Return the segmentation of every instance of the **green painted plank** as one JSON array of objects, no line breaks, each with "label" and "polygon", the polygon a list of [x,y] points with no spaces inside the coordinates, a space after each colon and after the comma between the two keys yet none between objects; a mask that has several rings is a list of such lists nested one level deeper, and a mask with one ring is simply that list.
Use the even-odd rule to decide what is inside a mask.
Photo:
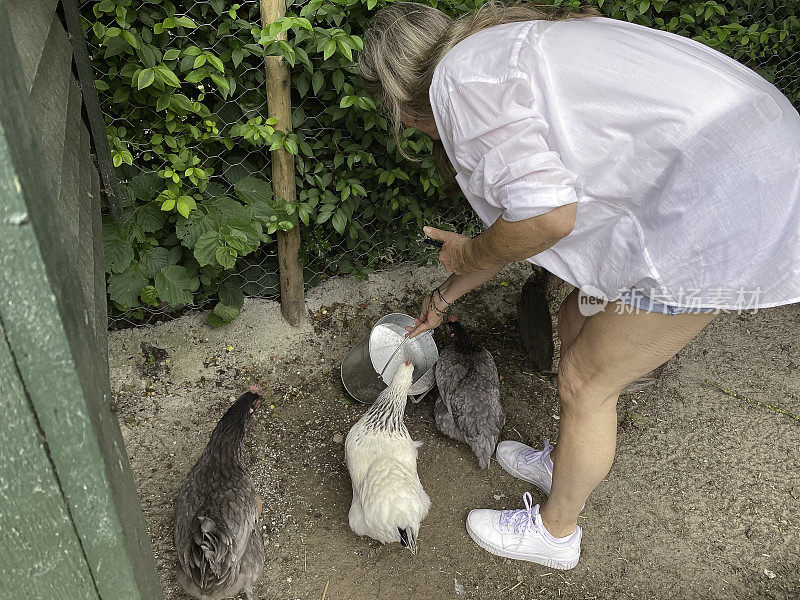
[{"label": "green painted plank", "polygon": [[[64,137],[60,185],[57,193],[58,201],[54,206],[58,208],[62,222],[68,228],[71,235],[71,246],[74,250],[79,265],[80,263],[79,255],[86,250],[82,245],[87,244],[89,240],[80,240],[80,213],[82,206],[79,198],[78,183],[80,159],[77,150],[80,143],[81,109],[82,103],[81,92],[75,77],[70,77],[66,120],[63,130]],[[81,276],[81,282],[86,282]]]},{"label": "green painted plank", "polygon": [[101,110],[97,93],[94,84],[94,73],[90,63],[87,46],[85,41],[78,4],[78,0],[62,0],[62,6],[64,18],[73,48],[75,67],[84,95],[84,100],[88,124],[96,151],[96,158],[103,185],[103,190],[113,215],[119,219],[122,215],[122,208],[120,199],[118,195],[118,183],[116,171],[113,166],[107,137],[105,120]]},{"label": "green painted plank", "polygon": [[52,181],[56,183],[52,189],[57,195],[62,177],[62,160],[65,150],[64,144],[65,139],[70,87],[72,56],[71,46],[58,18],[53,14],[50,30],[39,67],[34,80],[30,96],[34,106],[39,128],[41,142],[44,152],[44,172],[48,172]]},{"label": "green painted plank", "polygon": [[92,232],[94,264],[94,286],[96,299],[95,310],[97,324],[96,333],[98,356],[98,363],[97,367],[107,380],[109,371],[108,358],[108,326],[106,288],[106,275],[103,254],[100,177],[94,166],[94,162],[89,155],[88,159],[92,167],[89,171],[92,224]]},{"label": "green painted plank", "polygon": [[88,131],[83,121],[79,121],[76,126],[79,140],[76,154],[78,165],[76,174],[78,185],[77,201],[79,220],[79,234],[78,238],[82,248],[77,257],[78,262],[77,271],[84,289],[89,318],[89,325],[97,338],[97,301],[103,301],[100,290],[96,290],[94,246],[94,208],[91,193],[91,177],[90,170],[93,168],[90,155],[90,139]]},{"label": "green painted plank", "polygon": [[26,87],[30,91],[39,65],[58,2],[58,0],[4,0],[16,46],[22,63]]},{"label": "green painted plank", "polygon": [[[4,246],[0,258],[0,287],[4,295],[0,313],[7,339],[39,425],[43,433],[92,576],[103,600],[155,600],[163,597],[119,427],[110,407],[110,393],[106,373],[99,369],[98,345],[90,327],[83,291],[74,271],[74,248],[70,248],[55,206],[51,173],[44,169],[41,135],[32,117],[35,113],[25,87],[18,56],[13,46],[4,7],[0,2],[0,119],[17,175],[0,205],[0,238]],[[45,67],[43,59],[34,89]]]},{"label": "green painted plank", "polygon": [[[80,202],[78,189],[79,183],[78,179],[79,175],[80,162],[78,150],[80,142],[81,111],[82,103],[81,92],[77,81],[74,77],[70,77],[69,86],[69,97],[64,135],[64,153],[62,159],[62,174],[58,198],[58,205],[62,212],[63,222],[68,225],[74,236],[77,253],[85,250],[79,246],[89,241],[80,239],[80,211],[82,207]],[[63,214],[64,210],[69,210],[71,214]]]},{"label": "green painted plank", "polygon": [[[4,458],[0,462],[0,562],[3,566],[4,579],[2,597],[50,600],[99,599],[92,578],[37,425],[0,323],[0,414],[0,448],[4,448]],[[0,129],[0,200],[5,197],[16,178],[5,147],[5,140]]]}]

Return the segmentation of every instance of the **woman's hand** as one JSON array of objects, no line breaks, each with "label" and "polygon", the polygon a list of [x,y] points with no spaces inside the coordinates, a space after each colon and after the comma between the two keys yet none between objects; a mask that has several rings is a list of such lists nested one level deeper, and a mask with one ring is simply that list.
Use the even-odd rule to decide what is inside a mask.
[{"label": "woman's hand", "polygon": [[444,319],[444,315],[440,315],[433,309],[432,304],[442,314],[447,307],[444,303],[440,304],[435,298],[435,293],[423,296],[421,299],[422,306],[419,318],[415,319],[413,326],[405,327],[408,332],[407,337],[412,338],[427,331],[434,329],[443,323]]},{"label": "woman's hand", "polygon": [[428,226],[423,228],[423,233],[429,238],[443,242],[443,245],[439,252],[439,261],[447,271],[458,274],[469,274],[480,270],[472,267],[469,260],[467,248],[472,238],[457,233],[444,231]]}]

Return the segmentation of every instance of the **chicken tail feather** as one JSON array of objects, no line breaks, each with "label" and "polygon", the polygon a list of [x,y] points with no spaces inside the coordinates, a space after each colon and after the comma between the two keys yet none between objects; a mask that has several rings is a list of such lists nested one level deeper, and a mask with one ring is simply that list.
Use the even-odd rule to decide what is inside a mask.
[{"label": "chicken tail feather", "polygon": [[229,556],[230,546],[229,542],[230,538],[229,534],[220,527],[212,520],[206,517],[198,517],[199,527],[194,536],[194,543],[190,549],[191,557],[188,564],[192,572],[192,578],[201,590],[214,589],[227,582],[228,577],[231,573]]},{"label": "chicken tail feather", "polygon": [[410,550],[412,554],[416,555],[418,548],[418,543],[416,533],[410,527],[403,529],[398,527],[398,531],[400,536],[400,542],[402,546]]}]

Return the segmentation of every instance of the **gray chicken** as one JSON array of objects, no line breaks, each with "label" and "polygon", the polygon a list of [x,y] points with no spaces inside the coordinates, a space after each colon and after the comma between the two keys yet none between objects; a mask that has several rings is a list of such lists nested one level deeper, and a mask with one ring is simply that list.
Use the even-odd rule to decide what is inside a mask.
[{"label": "gray chicken", "polygon": [[446,333],[453,339],[453,344],[443,349],[435,368],[436,381],[439,392],[434,411],[435,422],[441,432],[456,440],[466,442],[476,454],[481,468],[488,468],[491,456],[494,452],[500,433],[505,423],[505,414],[500,401],[499,378],[494,360],[488,350],[475,344],[454,315],[444,325]]},{"label": "gray chicken", "polygon": [[243,441],[249,419],[261,404],[262,396],[258,386],[252,386],[226,412],[217,424],[203,453],[184,480],[176,497],[174,515],[175,522],[174,541],[178,557],[176,572],[177,580],[188,594],[201,600],[215,600],[234,597],[243,589],[247,600],[253,600],[253,586],[263,571],[265,556],[264,545],[259,523],[261,501],[242,459]]}]

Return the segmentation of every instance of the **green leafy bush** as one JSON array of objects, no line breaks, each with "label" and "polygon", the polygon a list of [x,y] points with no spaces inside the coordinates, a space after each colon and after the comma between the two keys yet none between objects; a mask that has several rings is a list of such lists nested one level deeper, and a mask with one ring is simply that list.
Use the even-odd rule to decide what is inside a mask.
[{"label": "green leafy bush", "polygon": [[[361,88],[354,60],[371,13],[385,0],[314,0],[290,6],[286,17],[262,30],[257,2],[91,0],[82,6],[113,158],[122,179],[123,219],[104,218],[104,235],[109,297],[116,311],[149,309],[213,303],[210,323],[221,326],[237,316],[245,295],[278,296],[275,231],[301,227],[302,257],[307,284],[340,272],[364,277],[372,268],[403,259],[431,256],[416,234],[424,223],[445,223],[473,234],[478,225],[473,215],[444,196],[430,156],[431,140],[414,130],[403,131],[402,149],[418,161],[403,159],[376,101]],[[741,60],[778,85],[793,101],[800,101],[800,23],[795,2],[774,0],[683,2],[656,0],[595,0],[604,14],[692,37]],[[292,67],[293,133],[281,132],[267,116],[262,57],[282,55]],[[269,151],[281,146],[295,155],[298,198],[293,204],[274,197],[269,182]],[[475,9],[482,1],[428,2],[455,15]],[[288,31],[288,42],[275,37]]]}]

